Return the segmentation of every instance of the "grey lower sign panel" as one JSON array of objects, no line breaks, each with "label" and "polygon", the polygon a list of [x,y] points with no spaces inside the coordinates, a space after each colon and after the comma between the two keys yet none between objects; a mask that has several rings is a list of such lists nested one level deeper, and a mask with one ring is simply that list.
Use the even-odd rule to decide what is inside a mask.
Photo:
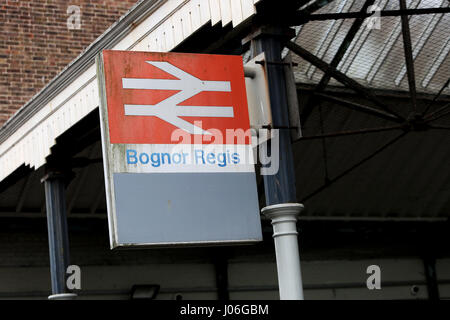
[{"label": "grey lower sign panel", "polygon": [[254,172],[227,173],[209,173],[113,173],[113,179],[115,194],[117,241],[119,246],[189,244],[226,243],[240,243],[261,241],[262,237],[255,174]]}]

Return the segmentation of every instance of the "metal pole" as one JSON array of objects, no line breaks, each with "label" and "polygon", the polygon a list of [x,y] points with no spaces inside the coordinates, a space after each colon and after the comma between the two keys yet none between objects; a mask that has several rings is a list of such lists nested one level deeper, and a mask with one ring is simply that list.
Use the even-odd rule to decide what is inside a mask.
[{"label": "metal pole", "polygon": [[[217,292],[218,300],[223,301],[229,301],[228,276],[228,262],[226,256],[217,256],[214,261],[216,277]],[[219,251],[218,254],[223,254],[224,252]]]},{"label": "metal pole", "polygon": [[[266,206],[261,212],[271,219],[274,230],[273,236],[275,243],[280,299],[285,300],[303,300],[303,294],[296,226],[297,216],[303,206],[296,203],[295,173],[290,132],[289,127],[288,107],[286,85],[282,57],[283,43],[296,35],[293,29],[263,26],[246,39],[251,40],[251,49],[253,58],[264,51],[272,115],[273,129],[281,128],[279,134],[279,170],[273,175],[263,175],[266,202]],[[266,145],[261,147],[271,147]]]},{"label": "metal pole", "polygon": [[59,172],[50,172],[44,176],[41,180],[44,184],[46,203],[50,260],[52,295],[48,299],[57,300],[73,299],[77,294],[67,293],[66,286],[66,270],[69,264],[69,246],[66,213],[65,184],[65,175]]},{"label": "metal pole", "polygon": [[423,260],[425,273],[429,300],[440,300],[439,293],[439,288],[437,280],[436,269],[436,260],[431,257],[427,256],[423,258]]}]

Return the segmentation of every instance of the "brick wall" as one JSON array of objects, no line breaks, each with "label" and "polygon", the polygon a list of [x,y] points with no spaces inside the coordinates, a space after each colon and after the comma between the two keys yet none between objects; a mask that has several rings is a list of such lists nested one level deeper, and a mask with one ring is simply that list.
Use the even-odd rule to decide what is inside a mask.
[{"label": "brick wall", "polygon": [[[0,126],[15,112],[64,68],[69,63],[121,16],[128,11],[138,0],[1,0],[0,5]],[[66,12],[70,5],[80,6],[81,22],[80,29],[68,29],[67,21],[71,15]]]}]

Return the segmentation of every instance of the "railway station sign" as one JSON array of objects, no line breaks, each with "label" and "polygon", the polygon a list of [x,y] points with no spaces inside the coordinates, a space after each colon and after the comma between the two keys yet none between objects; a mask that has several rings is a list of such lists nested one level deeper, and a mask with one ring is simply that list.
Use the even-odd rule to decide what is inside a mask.
[{"label": "railway station sign", "polygon": [[106,192],[111,247],[189,245],[197,245],[256,242],[262,240],[252,145],[242,59],[240,56],[120,51],[105,50],[97,58],[97,75],[99,87],[102,141]]}]

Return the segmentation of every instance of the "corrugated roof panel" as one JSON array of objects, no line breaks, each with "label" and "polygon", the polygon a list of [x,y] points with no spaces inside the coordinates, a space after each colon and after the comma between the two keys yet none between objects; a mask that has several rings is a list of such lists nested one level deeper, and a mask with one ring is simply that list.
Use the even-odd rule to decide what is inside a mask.
[{"label": "corrugated roof panel", "polygon": [[[382,89],[408,91],[408,84],[407,80],[400,17],[381,17],[380,29],[370,29],[366,24],[359,30],[339,65],[338,69],[362,84],[372,87]],[[415,60],[416,83],[418,92],[430,93],[439,91],[449,76],[450,62],[449,54],[450,48],[449,32],[450,28],[450,14],[427,14],[410,16],[411,41]],[[312,21],[305,24],[296,40],[297,43],[326,62],[330,62],[355,19]],[[294,58],[300,65],[295,69],[296,81],[304,83],[317,83],[321,78],[315,67],[300,58]],[[335,1],[318,10],[315,14],[323,13],[354,12],[359,11],[364,1],[346,0],[348,1]],[[441,0],[412,0],[407,2],[408,9],[446,7],[449,1]],[[382,10],[399,10],[398,1],[384,1],[375,2]],[[336,86],[341,84],[333,79],[329,83]],[[450,94],[450,88],[446,88],[443,94]]]}]

